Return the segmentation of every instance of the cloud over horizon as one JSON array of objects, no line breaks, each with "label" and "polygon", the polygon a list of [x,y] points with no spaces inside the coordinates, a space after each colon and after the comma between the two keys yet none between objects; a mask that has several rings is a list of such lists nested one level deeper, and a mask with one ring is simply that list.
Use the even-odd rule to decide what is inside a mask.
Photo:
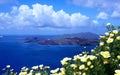
[{"label": "cloud over horizon", "polygon": [[39,28],[43,28],[47,27],[52,28],[69,28],[84,27],[89,24],[89,26],[95,23],[96,22],[92,22],[89,17],[80,13],[76,13],[70,14],[67,13],[63,10],[55,11],[52,5],[48,6],[50,5],[43,5],[36,3],[38,4],[33,4],[32,7],[31,7],[27,5],[22,5],[18,7],[14,6],[13,8],[12,6],[12,11],[10,12],[5,12],[7,13],[1,12],[0,13],[0,24],[1,22],[0,27],[3,28],[23,28],[27,27],[29,28],[34,27]]},{"label": "cloud over horizon", "polygon": [[[18,31],[21,33],[25,31],[32,31],[36,33],[37,31],[39,34],[39,30],[48,32],[49,34],[49,31],[53,31],[54,33],[58,30],[60,33],[64,33],[71,30],[74,34],[74,32],[86,31],[90,31],[94,32],[94,29],[98,29],[100,31],[96,31],[99,33],[100,32],[106,31],[103,28],[107,22],[110,22],[114,24],[120,23],[119,21],[120,19],[120,4],[119,6],[120,1],[118,0],[115,1],[117,2],[110,0],[103,0],[99,1],[93,0],[85,0],[87,1],[79,0],[66,0],[69,2],[59,7],[57,6],[62,4],[62,1],[60,4],[53,2],[48,1],[43,1],[44,3],[36,1],[32,2],[32,1],[25,2],[21,0],[21,1],[17,2],[19,3],[18,5],[14,4],[10,4],[10,6],[9,8],[9,4],[8,4],[9,10],[6,7],[5,11],[4,9],[1,9],[0,14],[0,30],[6,32],[8,32],[6,31],[13,33],[14,31],[12,30]],[[17,0],[5,0],[5,3],[9,3],[13,2],[14,1],[19,1]],[[10,9],[11,7],[11,11]],[[29,3],[30,2],[32,3]],[[37,2],[39,3],[36,3]]]}]

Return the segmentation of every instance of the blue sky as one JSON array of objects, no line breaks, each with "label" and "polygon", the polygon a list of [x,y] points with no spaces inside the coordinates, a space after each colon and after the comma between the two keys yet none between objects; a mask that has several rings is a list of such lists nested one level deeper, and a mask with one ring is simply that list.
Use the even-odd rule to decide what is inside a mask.
[{"label": "blue sky", "polygon": [[107,30],[105,29],[106,23],[110,22],[110,23],[115,25],[116,26],[120,25],[120,1],[118,0],[0,0],[0,35],[8,35],[6,34],[13,35],[50,35],[67,34],[83,32],[91,32],[99,34],[102,34]]}]

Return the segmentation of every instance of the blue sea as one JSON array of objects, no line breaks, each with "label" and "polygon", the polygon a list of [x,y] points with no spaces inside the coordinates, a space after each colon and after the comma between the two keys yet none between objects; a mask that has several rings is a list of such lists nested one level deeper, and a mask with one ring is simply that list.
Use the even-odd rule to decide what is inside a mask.
[{"label": "blue sea", "polygon": [[[12,65],[10,66],[16,70],[14,71],[18,71],[19,72],[22,67],[25,66],[29,67],[30,69],[30,67],[38,65],[43,64],[46,66],[50,66],[52,70],[53,69],[60,67],[61,67],[60,61],[65,57],[73,57],[75,55],[79,54],[83,51],[85,50],[83,46],[77,45],[42,45],[35,43],[25,43],[25,42],[24,38],[28,37],[32,37],[30,36],[4,36],[4,37],[0,39],[0,67],[1,71],[2,69],[3,68],[7,65]],[[90,50],[94,48],[96,46],[87,46],[86,50],[90,51]],[[48,38],[52,38],[55,36],[37,36],[43,38],[50,37]]]}]

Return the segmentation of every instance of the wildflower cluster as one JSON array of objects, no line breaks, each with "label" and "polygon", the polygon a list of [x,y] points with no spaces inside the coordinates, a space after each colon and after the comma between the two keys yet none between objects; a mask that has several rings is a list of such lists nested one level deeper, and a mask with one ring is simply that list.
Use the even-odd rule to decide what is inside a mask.
[{"label": "wildflower cluster", "polygon": [[93,54],[98,54],[97,58],[98,56],[99,60],[99,63],[101,64],[98,64],[103,66],[99,67],[100,68],[105,69],[101,71],[104,71],[104,75],[114,75],[114,70],[116,72],[118,73],[118,70],[116,71],[117,70],[115,69],[120,69],[119,65],[120,61],[120,50],[119,52],[120,48],[120,28],[119,26],[117,30],[113,25],[112,26],[109,22],[107,25],[108,26],[106,26],[108,30],[105,34],[106,35],[100,36],[100,40],[98,41],[100,41],[99,45],[100,46],[95,49],[96,52]]},{"label": "wildflower cluster", "polygon": [[67,57],[62,60],[61,59],[62,68],[58,69],[60,68],[54,69],[56,70],[51,70],[51,74],[52,73],[51,75],[86,75],[89,73],[90,74],[93,72],[88,69],[93,69],[95,65],[92,63],[95,63],[95,61],[97,58],[97,57],[92,55],[88,55],[87,51],[86,53],[85,51],[84,54],[75,55],[73,59],[71,58],[69,58]]},{"label": "wildflower cluster", "polygon": [[[25,67],[22,68],[20,73],[17,74],[22,75],[120,75],[120,27],[117,28],[119,29],[115,29],[115,27],[109,23],[108,23],[106,27],[107,27],[108,31],[104,34],[106,35],[101,35],[99,41],[99,46],[98,46],[93,49],[92,49],[90,53],[86,52],[82,52],[81,54],[76,55],[72,58],[66,57],[62,60],[61,61],[62,66],[61,68],[57,68],[54,70],[50,70],[50,67],[48,66],[44,67],[43,65],[38,66],[34,66],[30,69]],[[9,65],[8,64],[7,68],[4,69],[5,73],[2,75],[16,75],[17,73],[12,72],[14,71],[9,71],[11,70]]]},{"label": "wildflower cluster", "polygon": [[30,69],[26,67],[21,68],[21,73],[20,71],[19,75],[49,75],[50,67],[48,66],[38,65],[40,66],[34,66]]},{"label": "wildflower cluster", "polygon": [[1,75],[17,75],[17,72],[14,72],[14,68],[13,70],[10,65],[7,65],[6,67],[1,70],[3,70],[3,74]]}]

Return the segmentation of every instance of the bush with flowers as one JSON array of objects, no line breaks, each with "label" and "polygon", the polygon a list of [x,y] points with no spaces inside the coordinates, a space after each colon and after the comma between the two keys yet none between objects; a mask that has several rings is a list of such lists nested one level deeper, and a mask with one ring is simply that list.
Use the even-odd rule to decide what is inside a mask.
[{"label": "bush with flowers", "polygon": [[33,66],[31,69],[29,68],[24,67],[22,68],[20,73],[13,72],[13,69],[10,69],[10,65],[7,65],[6,68],[2,69],[4,70],[4,73],[1,75],[18,75],[16,74],[21,75],[120,75],[120,28],[119,26],[116,30],[114,26],[109,23],[108,23],[106,27],[107,27],[108,31],[104,34],[106,35],[101,35],[99,41],[99,46],[98,46],[93,49],[92,49],[90,53],[88,52],[83,52],[80,54],[76,55],[72,58],[65,57],[61,62],[62,66],[62,68],[58,68],[54,70],[50,70],[50,68],[49,66],[45,66],[45,68],[43,65],[37,66]]}]

